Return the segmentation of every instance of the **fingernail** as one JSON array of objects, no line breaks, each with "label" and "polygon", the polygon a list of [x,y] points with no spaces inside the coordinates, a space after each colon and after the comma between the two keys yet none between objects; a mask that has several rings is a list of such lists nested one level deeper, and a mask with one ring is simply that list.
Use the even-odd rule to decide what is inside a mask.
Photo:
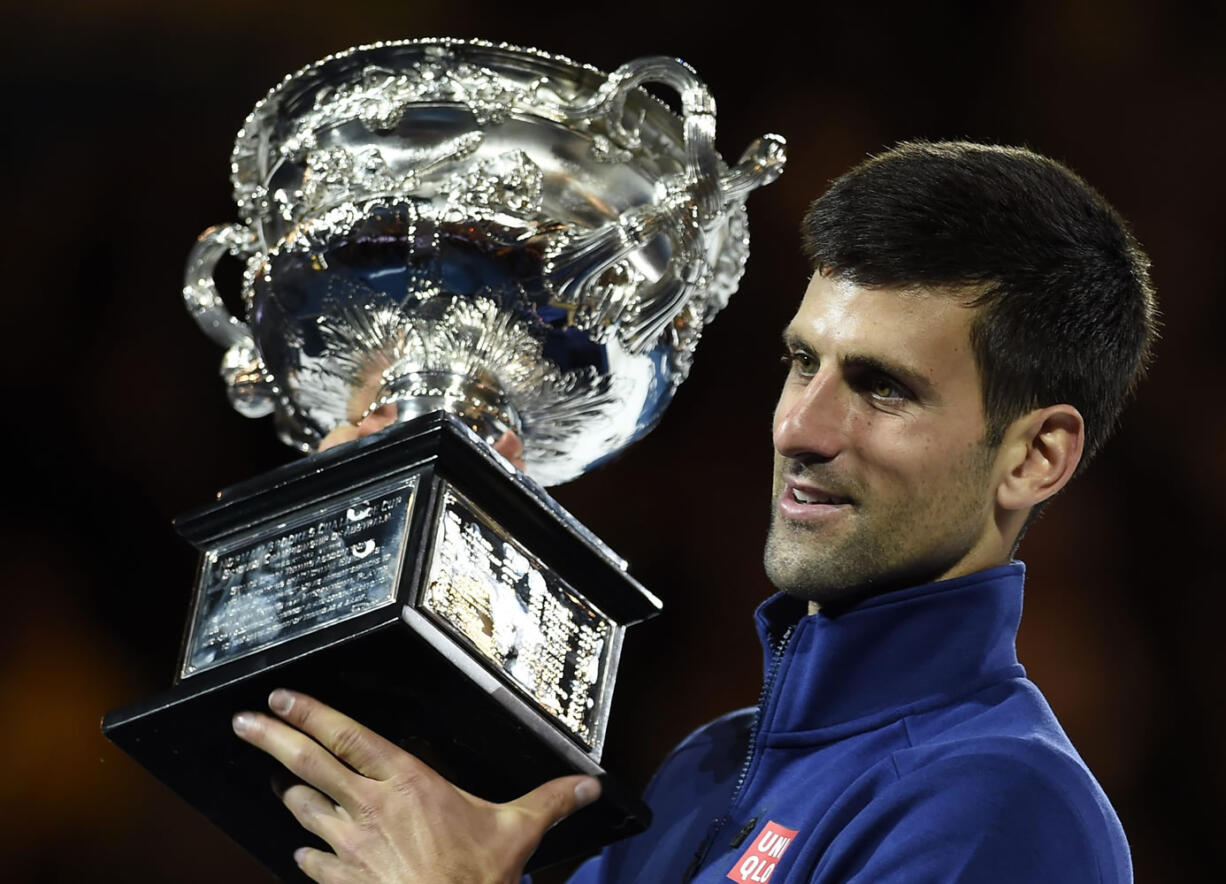
[{"label": "fingernail", "polygon": [[271,710],[280,715],[285,715],[289,713],[294,703],[294,698],[289,692],[283,689],[276,689],[269,694],[268,705]]},{"label": "fingernail", "polygon": [[241,736],[250,732],[254,727],[254,718],[250,713],[242,712],[233,716],[232,721],[232,727],[235,733]]},{"label": "fingernail", "polygon": [[305,863],[309,848],[301,847],[294,851],[293,857],[296,864],[300,867]]},{"label": "fingernail", "polygon": [[601,795],[601,787],[599,781],[593,778],[587,778],[577,783],[574,789],[576,805],[576,809],[584,807],[594,802]]}]

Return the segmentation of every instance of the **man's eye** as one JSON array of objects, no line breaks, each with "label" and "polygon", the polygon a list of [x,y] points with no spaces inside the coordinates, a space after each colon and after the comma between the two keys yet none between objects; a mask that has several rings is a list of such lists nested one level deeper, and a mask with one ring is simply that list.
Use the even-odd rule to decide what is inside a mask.
[{"label": "man's eye", "polygon": [[908,390],[889,378],[881,377],[873,380],[868,386],[868,390],[875,398],[893,400],[909,399],[911,395]]},{"label": "man's eye", "polygon": [[782,361],[799,374],[804,375],[811,375],[817,370],[818,366],[817,360],[808,352],[796,350],[798,351],[791,351],[782,357]]}]

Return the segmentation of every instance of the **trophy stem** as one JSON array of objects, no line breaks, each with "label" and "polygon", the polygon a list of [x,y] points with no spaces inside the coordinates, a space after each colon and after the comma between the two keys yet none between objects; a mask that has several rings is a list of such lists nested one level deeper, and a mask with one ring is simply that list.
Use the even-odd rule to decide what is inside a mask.
[{"label": "trophy stem", "polygon": [[415,372],[400,376],[388,382],[380,389],[367,413],[390,404],[396,408],[396,422],[401,423],[439,410],[455,415],[486,441],[493,443],[507,431],[522,436],[522,421],[517,411],[496,380],[487,375],[479,379],[448,372]]}]

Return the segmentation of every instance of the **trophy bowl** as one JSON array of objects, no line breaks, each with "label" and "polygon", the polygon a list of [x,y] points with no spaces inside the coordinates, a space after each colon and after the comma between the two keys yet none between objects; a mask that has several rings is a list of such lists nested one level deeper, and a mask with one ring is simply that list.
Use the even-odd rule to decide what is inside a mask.
[{"label": "trophy bowl", "polygon": [[[664,57],[636,59],[609,75],[544,52],[476,41],[436,39],[377,44],[334,55],[289,76],[257,104],[239,132],[232,158],[233,193],[243,221],[206,230],[189,259],[183,296],[200,327],[226,349],[221,369],[233,406],[248,417],[274,414],[280,438],[304,452],[313,451],[330,430],[390,405],[400,422],[443,409],[491,441],[510,429],[523,439],[527,474],[545,486],[567,481],[611,456],[652,429],[687,374],[700,333],[737,287],[748,253],[745,196],[778,175],[785,161],[782,138],[764,135],[730,168],[714,150],[715,106],[709,92],[685,63]],[[245,261],[242,321],[228,312],[213,284],[214,265],[228,251]],[[660,83],[680,96],[681,117],[639,86]]]}]

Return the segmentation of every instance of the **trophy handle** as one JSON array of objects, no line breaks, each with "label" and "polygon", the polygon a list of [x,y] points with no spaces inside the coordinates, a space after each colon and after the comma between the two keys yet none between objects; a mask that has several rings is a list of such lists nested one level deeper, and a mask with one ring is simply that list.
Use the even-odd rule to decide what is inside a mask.
[{"label": "trophy handle", "polygon": [[226,224],[208,228],[198,238],[190,252],[185,266],[183,296],[188,311],[204,333],[216,343],[227,348],[243,342],[252,347],[252,337],[246,324],[232,316],[217,293],[213,275],[218,260],[227,253],[239,256],[246,255],[255,243],[255,236],[246,226],[238,224]]},{"label": "trophy handle", "polygon": [[714,100],[693,69],[679,59],[663,56],[649,56],[626,63],[610,74],[591,99],[582,103],[563,106],[562,111],[570,119],[603,118],[613,142],[628,149],[635,149],[641,145],[637,133],[624,125],[626,96],[634,89],[647,82],[661,83],[676,90],[681,98],[687,171],[692,181],[690,190],[702,222],[718,217],[724,206],[718,171],[719,161],[714,147],[716,110]]},{"label": "trophy handle", "polygon": [[786,163],[786,140],[780,135],[769,133],[754,140],[746,149],[736,164],[721,177],[720,185],[726,205],[744,200],[750,191],[771,183],[779,177]]},{"label": "trophy handle", "polygon": [[256,235],[243,224],[227,224],[210,227],[200,235],[190,252],[185,267],[183,296],[188,312],[208,337],[227,350],[222,360],[221,371],[231,403],[236,410],[248,417],[261,417],[273,412],[275,404],[271,381],[257,352],[249,327],[231,314],[218,294],[213,276],[217,261],[227,253],[240,257],[250,255],[257,242]]},{"label": "trophy handle", "polygon": [[[546,278],[557,295],[570,302],[587,301],[605,272],[648,244],[657,235],[663,233],[670,238],[674,255],[701,256],[704,229],[723,220],[725,204],[719,171],[720,160],[714,148],[716,102],[691,68],[680,60],[664,56],[650,56],[627,62],[612,73],[589,100],[560,107],[567,119],[603,120],[610,139],[619,146],[633,151],[642,145],[635,125],[625,126],[625,102],[630,92],[646,82],[662,83],[677,91],[681,98],[685,157],[684,187],[673,192],[663,203],[631,209],[614,221],[580,236],[562,236],[546,262]],[[633,353],[642,350],[679,311],[692,291],[692,280],[679,278],[667,282],[652,296],[652,305],[622,330]],[[679,268],[682,278],[693,274]]]},{"label": "trophy handle", "polygon": [[753,141],[735,166],[720,174],[721,161],[714,148],[716,102],[689,66],[675,58],[655,56],[630,61],[611,74],[589,101],[562,106],[564,116],[574,119],[602,119],[612,141],[631,151],[641,145],[636,126],[625,127],[625,103],[630,91],[647,82],[663,83],[679,93],[682,105],[685,158],[685,184],[662,202],[631,209],[616,220],[584,235],[560,237],[546,264],[546,279],[563,301],[582,302],[594,292],[603,274],[641,249],[660,233],[669,237],[677,263],[677,277],[661,284],[637,316],[623,321],[624,337],[631,352],[642,352],[679,313],[696,288],[704,284],[702,257],[729,217],[752,190],[776,179],[785,164],[785,140],[771,133]]}]

